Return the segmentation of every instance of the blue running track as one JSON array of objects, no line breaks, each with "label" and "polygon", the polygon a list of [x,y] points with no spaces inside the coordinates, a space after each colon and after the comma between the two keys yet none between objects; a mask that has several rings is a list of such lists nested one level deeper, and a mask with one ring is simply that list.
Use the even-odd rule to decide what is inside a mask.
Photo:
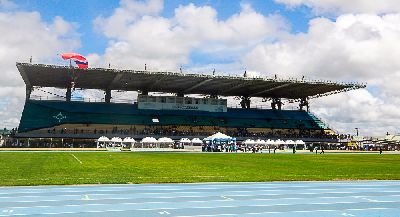
[{"label": "blue running track", "polygon": [[60,186],[14,187],[0,187],[0,216],[57,216],[61,217],[84,216],[92,217],[159,216],[195,216],[199,217],[218,216],[228,216],[253,217],[262,216],[285,217],[293,216],[312,217],[351,216],[368,217],[391,216],[396,217],[400,216],[400,181],[356,181],[352,182],[280,182],[258,183],[215,183],[193,184],[156,184],[122,185]]}]

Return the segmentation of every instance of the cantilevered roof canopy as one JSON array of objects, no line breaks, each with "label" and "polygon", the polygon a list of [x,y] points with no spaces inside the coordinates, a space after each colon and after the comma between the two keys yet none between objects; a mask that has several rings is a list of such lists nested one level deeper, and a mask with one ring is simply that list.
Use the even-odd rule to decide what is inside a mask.
[{"label": "cantilevered roof canopy", "polygon": [[72,69],[66,66],[21,63],[17,63],[17,67],[23,79],[28,87],[40,86],[41,87],[47,87],[66,88],[70,86],[74,74],[76,88],[90,89],[113,90],[139,91],[190,94],[201,94],[227,96],[247,96],[252,97],[275,98],[298,99],[307,97],[312,98],[366,87],[362,84],[346,83],[311,81],[262,78],[235,77],[229,76],[218,76],[199,74],[187,74],[172,72],[158,72],[96,68],[82,69]]}]

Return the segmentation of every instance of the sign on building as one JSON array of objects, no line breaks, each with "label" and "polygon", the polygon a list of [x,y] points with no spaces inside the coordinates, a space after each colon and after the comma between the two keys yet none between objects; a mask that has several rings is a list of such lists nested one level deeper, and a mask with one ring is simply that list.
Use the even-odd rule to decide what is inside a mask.
[{"label": "sign on building", "polygon": [[138,95],[138,109],[165,110],[193,110],[198,111],[219,112],[227,112],[227,99],[198,98],[186,97],[166,96],[158,96]]}]

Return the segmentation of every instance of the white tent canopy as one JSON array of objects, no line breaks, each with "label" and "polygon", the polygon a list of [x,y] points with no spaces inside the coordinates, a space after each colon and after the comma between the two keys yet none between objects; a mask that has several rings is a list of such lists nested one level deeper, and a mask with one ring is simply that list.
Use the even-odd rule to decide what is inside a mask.
[{"label": "white tent canopy", "polygon": [[258,141],[257,139],[255,143],[258,145],[265,145],[266,144],[265,140],[262,140],[258,139]]},{"label": "white tent canopy", "polygon": [[277,145],[281,145],[285,144],[285,141],[279,139],[275,141],[276,146]]},{"label": "white tent canopy", "polygon": [[110,141],[108,137],[104,136],[100,136],[102,137],[98,138],[97,142],[109,142]]},{"label": "white tent canopy", "polygon": [[135,143],[136,142],[135,139],[134,139],[130,137],[127,137],[123,139],[123,142],[126,143]]},{"label": "white tent canopy", "polygon": [[297,140],[296,139],[295,144],[303,145],[306,143],[302,140]]},{"label": "white tent canopy", "polygon": [[142,143],[157,143],[158,142],[157,139],[156,139],[153,137],[146,137],[142,139],[141,142]]},{"label": "white tent canopy", "polygon": [[194,144],[203,144],[203,141],[198,138],[194,138],[194,140],[193,138],[191,142]]},{"label": "white tent canopy", "polygon": [[174,142],[171,138],[165,137],[160,138],[158,139],[158,143],[174,143]]},{"label": "white tent canopy", "polygon": [[97,139],[97,143],[96,147],[98,148],[102,147],[106,147],[107,145],[110,141],[110,140],[109,138],[105,136],[101,136],[101,137]]},{"label": "white tent canopy", "polygon": [[243,142],[243,143],[247,145],[251,145],[255,144],[255,141],[250,139],[248,139]]},{"label": "white tent canopy", "polygon": [[275,141],[273,140],[268,139],[266,142],[267,145],[275,145]]},{"label": "white tent canopy", "polygon": [[287,140],[286,139],[285,144],[290,145],[297,144],[293,141],[291,140]]},{"label": "white tent canopy", "polygon": [[215,134],[204,139],[205,140],[221,139],[231,139],[233,138],[225,134],[219,132]]},{"label": "white tent canopy", "polygon": [[119,137],[113,137],[111,140],[111,142],[118,143],[122,143],[122,139]]},{"label": "white tent canopy", "polygon": [[186,138],[181,138],[179,142],[182,143],[192,143],[192,141],[190,139]]}]

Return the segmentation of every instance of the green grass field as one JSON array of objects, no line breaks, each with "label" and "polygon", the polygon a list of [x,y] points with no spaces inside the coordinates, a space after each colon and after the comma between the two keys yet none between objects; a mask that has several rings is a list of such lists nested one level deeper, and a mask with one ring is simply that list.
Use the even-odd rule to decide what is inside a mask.
[{"label": "green grass field", "polygon": [[365,180],[369,179],[400,180],[400,155],[354,154],[336,154],[314,155],[298,154],[294,155],[288,154],[210,154],[158,153],[136,153],[126,152],[120,153],[98,152],[0,152],[0,186],[22,185],[75,184],[120,183],[167,183],[200,182],[253,182],[276,181],[331,180]]}]

